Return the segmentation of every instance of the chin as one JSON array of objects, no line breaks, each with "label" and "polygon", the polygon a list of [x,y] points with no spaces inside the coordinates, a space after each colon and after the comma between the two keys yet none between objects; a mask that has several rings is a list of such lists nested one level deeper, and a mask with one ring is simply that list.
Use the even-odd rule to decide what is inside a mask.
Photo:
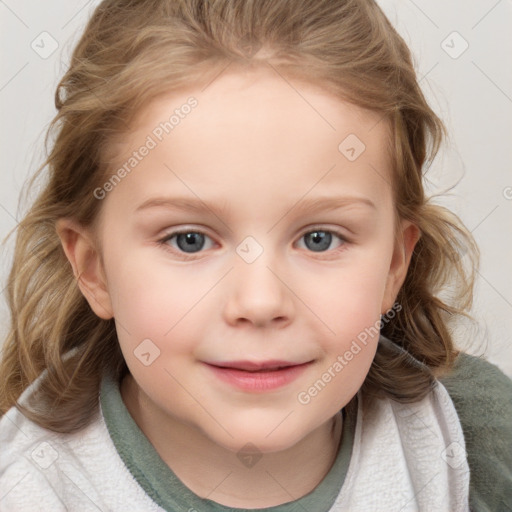
[{"label": "chin", "polygon": [[254,451],[262,454],[280,452],[288,449],[294,446],[310,433],[306,426],[300,426],[288,419],[283,420],[287,415],[282,415],[277,421],[275,418],[264,420],[253,420],[249,422],[230,422],[224,426],[229,433],[228,435],[223,429],[220,433],[217,429],[215,433],[204,431],[207,436],[217,444],[228,450],[237,453],[241,451]]}]

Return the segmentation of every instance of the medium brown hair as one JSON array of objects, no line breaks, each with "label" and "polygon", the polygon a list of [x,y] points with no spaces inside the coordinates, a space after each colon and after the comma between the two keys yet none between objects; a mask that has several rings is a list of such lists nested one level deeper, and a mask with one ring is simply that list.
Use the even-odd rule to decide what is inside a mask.
[{"label": "medium brown hair", "polygon": [[[393,320],[382,325],[382,333],[392,343],[380,343],[362,391],[402,401],[416,401],[430,392],[436,376],[450,368],[456,354],[448,323],[469,308],[472,299],[473,273],[479,255],[472,238],[457,217],[444,208],[428,201],[423,191],[423,173],[437,153],[446,131],[443,124],[427,103],[417,80],[410,50],[373,0],[105,0],[97,7],[73,53],[70,67],[58,85],[54,101],[58,111],[46,136],[56,135],[47,159],[37,174],[45,180],[39,196],[17,229],[16,249],[7,288],[12,323],[0,365],[0,413],[15,405],[40,426],[65,433],[84,427],[94,416],[102,374],[108,372],[119,379],[128,371],[120,350],[113,320],[102,320],[94,314],[79,289],[56,232],[57,219],[72,218],[84,226],[92,226],[102,205],[93,192],[112,174],[106,154],[113,140],[128,129],[135,115],[155,96],[192,85],[209,83],[228,66],[268,65],[287,79],[298,79],[320,86],[352,104],[378,113],[390,129],[393,188],[397,217],[417,224],[422,234],[413,254],[409,270],[396,302],[402,307]],[[46,369],[47,373],[30,408],[16,403],[22,391]],[[439,298],[448,289],[451,301]],[[463,265],[463,250],[470,262],[469,266]]]}]

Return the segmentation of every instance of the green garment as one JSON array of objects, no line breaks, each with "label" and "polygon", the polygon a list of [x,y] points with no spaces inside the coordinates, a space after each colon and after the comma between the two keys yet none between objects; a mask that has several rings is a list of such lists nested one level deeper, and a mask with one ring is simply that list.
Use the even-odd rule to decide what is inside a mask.
[{"label": "green garment", "polygon": [[[470,481],[470,504],[472,512],[498,512],[512,510],[512,381],[495,366],[482,359],[461,353],[457,359],[453,371],[440,380],[452,398],[463,429],[471,474]],[[176,512],[242,512],[249,509],[230,508],[197,496],[182,483],[160,457],[144,434],[139,429],[123,403],[118,385],[106,377],[101,384],[101,405],[106,424],[116,449],[127,467],[139,484],[152,499],[165,510]],[[355,397],[343,410],[343,432],[339,450],[333,466],[319,485],[307,495],[297,500],[281,505],[257,510],[264,512],[328,512],[340,492],[350,463],[356,422],[357,402]]]},{"label": "green garment", "polygon": [[494,365],[482,359],[461,353],[451,374],[440,379],[450,395],[458,414],[463,429],[470,470],[470,507],[472,512],[499,512],[512,511],[512,380]]}]

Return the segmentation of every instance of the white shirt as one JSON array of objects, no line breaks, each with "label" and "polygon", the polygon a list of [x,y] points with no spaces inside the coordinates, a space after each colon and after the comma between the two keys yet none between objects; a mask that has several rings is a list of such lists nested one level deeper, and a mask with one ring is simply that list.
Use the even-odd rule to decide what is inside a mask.
[{"label": "white shirt", "polygon": [[[439,384],[422,402],[405,405],[386,399],[376,401],[370,408],[366,399],[359,393],[353,452],[343,486],[330,511],[369,512],[411,511],[468,512],[469,473],[462,430],[455,408],[444,386]],[[77,433],[63,434],[43,429],[12,408],[0,419],[0,512],[73,511],[145,512],[164,511],[144,490],[125,465],[112,440],[100,405],[97,415],[87,428]],[[182,512],[206,512],[215,506],[211,508],[185,508]],[[22,393],[23,402],[38,381]]]}]

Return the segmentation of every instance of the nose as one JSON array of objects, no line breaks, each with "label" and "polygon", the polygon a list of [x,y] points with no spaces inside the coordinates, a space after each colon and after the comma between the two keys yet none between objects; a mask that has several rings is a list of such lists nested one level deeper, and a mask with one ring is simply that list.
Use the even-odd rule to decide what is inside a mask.
[{"label": "nose", "polygon": [[275,263],[268,258],[261,256],[255,262],[248,263],[240,259],[235,263],[235,267],[228,277],[228,296],[224,309],[224,314],[226,322],[233,326],[244,324],[251,324],[256,327],[270,327],[283,328],[292,321],[293,311],[293,294],[286,282],[286,278]]}]

